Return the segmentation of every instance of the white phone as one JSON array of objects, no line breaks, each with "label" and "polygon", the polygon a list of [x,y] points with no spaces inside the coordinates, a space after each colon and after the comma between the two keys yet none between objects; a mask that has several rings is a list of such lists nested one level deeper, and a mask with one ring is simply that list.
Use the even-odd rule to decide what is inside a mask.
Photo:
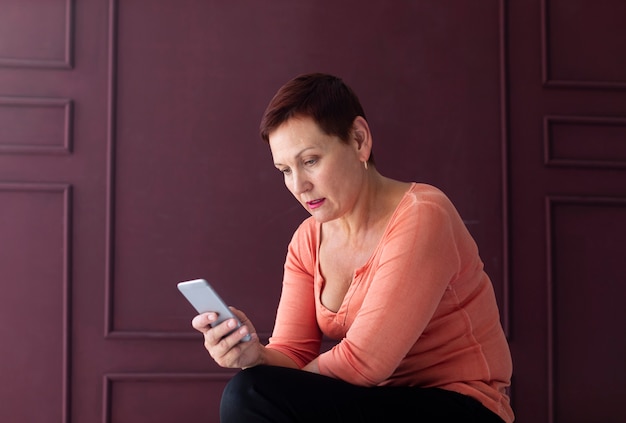
[{"label": "white phone", "polygon": [[[197,279],[193,280],[181,282],[177,285],[179,290],[191,304],[195,308],[198,313],[213,312],[217,313],[218,317],[216,321],[211,324],[212,327],[228,319],[235,319],[237,323],[237,327],[241,327],[242,323],[232,312],[224,301],[220,297],[217,293],[205,279]],[[248,341],[252,338],[248,333],[241,341]],[[234,332],[236,328],[231,333]]]}]

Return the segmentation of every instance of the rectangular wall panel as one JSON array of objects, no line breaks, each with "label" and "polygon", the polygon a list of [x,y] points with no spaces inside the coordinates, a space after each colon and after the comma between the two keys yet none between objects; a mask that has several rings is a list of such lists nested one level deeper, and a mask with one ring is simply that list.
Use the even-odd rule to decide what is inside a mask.
[{"label": "rectangular wall panel", "polygon": [[13,97],[0,97],[0,153],[11,153],[15,154],[32,153],[44,154],[57,153],[68,154],[71,149],[72,119],[72,101],[68,99]]},{"label": "rectangular wall panel", "polygon": [[626,63],[623,59],[626,43],[626,34],[623,30],[626,13],[626,2],[619,0],[542,0],[544,21],[543,34],[543,57],[544,80],[547,84],[595,87],[626,87]]},{"label": "rectangular wall panel", "polygon": [[605,167],[626,168],[626,119],[622,118],[575,116],[549,116],[544,119],[544,129],[545,163],[549,166]]},{"label": "rectangular wall panel", "polygon": [[0,384],[0,422],[46,423],[66,421],[68,400],[69,338],[69,210],[70,204],[69,187],[64,185],[0,183],[0,267],[2,271],[0,303],[0,318],[4,322],[0,327],[0,373],[4,382]]},{"label": "rectangular wall panel", "polygon": [[623,334],[626,311],[624,305],[626,278],[623,270],[626,259],[624,244],[626,237],[626,198],[566,198],[549,198],[548,209],[550,232],[549,316],[550,326],[549,346],[551,415],[555,423],[586,423],[590,422],[619,423],[626,421],[626,412],[623,405],[626,388],[624,377],[626,373],[626,339]]},{"label": "rectangular wall panel", "polygon": [[219,405],[223,388],[233,374],[109,374],[104,377],[104,408],[105,412],[104,423],[120,423],[189,422],[219,423]]},{"label": "rectangular wall panel", "polygon": [[[193,312],[174,288],[178,280],[205,277],[213,282],[227,301],[248,312],[256,312],[255,325],[262,336],[270,333],[281,287],[283,259],[292,233],[307,214],[286,190],[272,163],[270,152],[258,135],[258,123],[265,107],[279,85],[299,73],[320,69],[319,56],[358,90],[381,144],[376,156],[384,174],[401,180],[429,182],[445,190],[461,211],[477,241],[507,322],[506,230],[504,164],[506,136],[504,102],[505,55],[500,53],[505,41],[504,2],[456,2],[454,9],[438,3],[375,4],[363,11],[360,27],[371,26],[366,39],[346,29],[344,16],[352,16],[356,1],[332,8],[294,3],[263,5],[248,1],[246,15],[234,3],[215,4],[198,2],[192,11],[171,2],[151,2],[149,6],[134,2],[111,1],[109,108],[111,114],[108,200],[107,313],[105,334],[116,337],[169,337],[192,336],[188,323]],[[289,16],[287,28],[266,28],[258,16],[274,17],[274,9]],[[359,66],[334,47],[339,40],[364,61]],[[293,52],[299,54],[307,47],[301,61],[281,69],[262,69],[273,63],[292,63]],[[317,21],[329,21],[329,30],[318,33]],[[392,49],[383,46],[377,33],[386,33]],[[371,83],[380,79],[393,82],[389,87]],[[371,50],[390,56],[382,63]],[[240,22],[245,31],[233,31],[232,22]],[[397,23],[379,19],[384,13]],[[440,45],[449,46],[443,55]]]},{"label": "rectangular wall panel", "polygon": [[72,45],[71,41],[73,24],[73,0],[3,0],[1,5],[0,22],[0,67],[7,66],[46,68],[71,68]]}]

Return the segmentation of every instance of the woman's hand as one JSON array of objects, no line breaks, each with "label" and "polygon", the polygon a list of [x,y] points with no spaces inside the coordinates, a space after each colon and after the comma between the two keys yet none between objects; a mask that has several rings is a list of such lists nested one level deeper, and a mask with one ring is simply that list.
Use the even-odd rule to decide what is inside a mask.
[{"label": "woman's hand", "polygon": [[[235,319],[229,319],[214,327],[209,326],[219,318],[216,313],[212,312],[204,313],[196,316],[192,321],[192,326],[204,335],[204,345],[211,356],[219,366],[227,368],[242,368],[254,366],[261,363],[262,357],[262,353],[263,347],[260,343],[255,328],[244,313],[230,306],[230,308],[240,320],[243,325],[229,335],[227,335],[237,327]],[[239,342],[249,333],[251,337],[250,341]]]}]

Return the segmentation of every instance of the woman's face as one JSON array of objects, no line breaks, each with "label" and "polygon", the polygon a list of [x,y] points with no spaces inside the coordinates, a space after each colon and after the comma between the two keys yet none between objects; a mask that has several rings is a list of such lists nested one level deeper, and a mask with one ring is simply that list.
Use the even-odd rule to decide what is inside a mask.
[{"label": "woman's face", "polygon": [[296,117],[288,120],[270,134],[269,143],[275,167],[283,173],[285,185],[306,210],[321,223],[339,218],[350,212],[358,197],[365,175],[365,171],[359,153],[359,146],[355,139],[346,143],[336,136],[331,136],[324,133],[311,117]]}]

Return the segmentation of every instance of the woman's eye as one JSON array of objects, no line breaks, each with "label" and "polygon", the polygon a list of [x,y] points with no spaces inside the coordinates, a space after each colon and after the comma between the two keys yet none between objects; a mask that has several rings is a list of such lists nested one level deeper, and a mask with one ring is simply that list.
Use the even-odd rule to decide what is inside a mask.
[{"label": "woman's eye", "polygon": [[291,170],[289,168],[285,168],[283,169],[279,169],[279,170],[282,174],[286,175],[290,174]]},{"label": "woman's eye", "polygon": [[306,160],[304,163],[309,166],[315,164],[317,161],[317,159],[308,159],[310,160]]}]

